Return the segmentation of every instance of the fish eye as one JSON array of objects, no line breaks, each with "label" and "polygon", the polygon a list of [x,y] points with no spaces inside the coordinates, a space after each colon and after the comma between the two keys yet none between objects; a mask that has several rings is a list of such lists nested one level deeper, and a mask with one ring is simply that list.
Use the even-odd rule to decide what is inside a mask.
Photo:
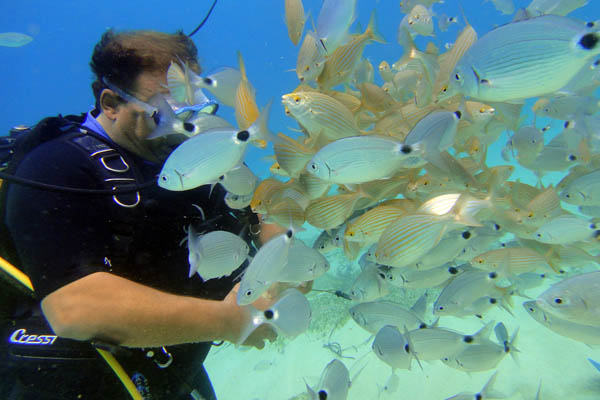
[{"label": "fish eye", "polygon": [[250,289],[245,292],[246,297],[249,297],[253,295],[253,290]]},{"label": "fish eye", "polygon": [[559,305],[563,303],[563,299],[559,297],[557,297],[553,299],[554,303]]},{"label": "fish eye", "polygon": [[319,400],[327,400],[328,398],[328,394],[325,390],[321,390],[318,392],[318,396]]},{"label": "fish eye", "polygon": [[310,69],[309,65],[306,65],[304,69],[307,73]]},{"label": "fish eye", "polygon": [[456,81],[460,81],[461,79],[461,78],[460,74],[456,73],[454,77]]},{"label": "fish eye", "polygon": [[536,310],[532,307],[529,307],[529,311],[533,312]]},{"label": "fish eye", "polygon": [[300,103],[301,99],[299,96],[294,96],[293,99],[296,104]]},{"label": "fish eye", "polygon": [[264,311],[264,315],[267,320],[271,320],[274,316],[274,312],[271,310],[269,309]]},{"label": "fish eye", "polygon": [[315,163],[311,163],[310,166],[311,169],[315,171],[319,170],[318,169],[318,165]]},{"label": "fish eye", "polygon": [[572,154],[568,156],[569,161],[576,161],[577,159],[578,158],[574,155]]},{"label": "fish eye", "polygon": [[443,311],[444,309],[444,307],[442,306],[438,306],[437,309],[439,311]]},{"label": "fish eye", "polygon": [[168,181],[168,177],[165,175],[161,175],[161,177],[160,177],[163,182],[167,182]]}]

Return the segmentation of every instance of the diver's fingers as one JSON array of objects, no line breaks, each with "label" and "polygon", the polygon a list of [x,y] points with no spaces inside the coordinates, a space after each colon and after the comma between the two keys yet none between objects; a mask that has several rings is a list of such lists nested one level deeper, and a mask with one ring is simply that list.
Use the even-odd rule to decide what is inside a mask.
[{"label": "diver's fingers", "polygon": [[258,349],[264,348],[265,344],[265,339],[272,343],[277,337],[276,333],[268,324],[263,324],[256,329],[248,338],[245,342],[244,345],[252,346]]}]

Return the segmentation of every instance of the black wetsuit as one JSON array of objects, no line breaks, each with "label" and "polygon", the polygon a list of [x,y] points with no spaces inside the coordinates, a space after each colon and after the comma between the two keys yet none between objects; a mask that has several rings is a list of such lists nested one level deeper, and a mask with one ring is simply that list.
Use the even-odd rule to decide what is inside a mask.
[{"label": "black wetsuit", "polygon": [[[234,285],[233,278],[224,278],[203,282],[198,275],[188,278],[189,267],[187,246],[179,244],[186,235],[183,228],[194,222],[198,231],[223,230],[240,233],[252,217],[250,212],[240,213],[228,208],[223,199],[225,192],[218,186],[210,193],[209,185],[183,192],[171,192],[154,185],[139,192],[140,202],[136,207],[122,207],[116,203],[135,204],[137,193],[121,194],[115,199],[109,195],[68,193],[34,188],[12,183],[8,188],[6,222],[16,248],[22,268],[31,279],[38,301],[62,286],[97,271],[110,272],[147,286],[170,293],[222,300]],[[130,398],[110,368],[99,358],[94,362],[63,361],[21,362],[12,367],[11,372],[17,374],[21,392],[32,392],[31,396],[22,396],[17,398],[55,399]],[[196,387],[205,400],[214,399],[213,391],[202,365],[210,343],[170,346],[167,351],[173,355],[172,366],[162,369],[145,356],[149,350],[132,349],[117,357],[130,376],[138,371],[147,378],[153,399],[189,399],[189,387]],[[98,161],[90,158],[70,139],[56,139],[37,146],[19,165],[16,176],[55,185],[91,189],[105,189]],[[155,180],[161,166],[149,163],[112,143],[106,142],[122,155],[140,183]],[[237,277],[244,265],[230,276]],[[203,209],[205,221],[198,209],[194,205]],[[150,349],[156,355],[163,349]],[[110,162],[121,163],[118,156]]]}]

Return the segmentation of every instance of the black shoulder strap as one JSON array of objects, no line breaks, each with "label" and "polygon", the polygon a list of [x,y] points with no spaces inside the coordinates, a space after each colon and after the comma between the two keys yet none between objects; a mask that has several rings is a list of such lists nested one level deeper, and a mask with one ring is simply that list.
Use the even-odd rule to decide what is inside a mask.
[{"label": "black shoulder strap", "polygon": [[[129,244],[134,223],[143,211],[138,206],[141,200],[140,190],[149,184],[139,185],[143,176],[136,170],[134,162],[123,152],[118,150],[111,142],[99,134],[81,126],[83,118],[75,116],[45,118],[29,131],[21,133],[16,137],[13,156],[4,172],[8,172],[12,175],[17,171],[18,166],[31,150],[43,143],[55,139],[59,139],[79,150],[88,159],[100,178],[104,190],[92,190],[80,189],[81,193],[92,192],[112,197],[113,206],[111,218],[115,235],[119,236],[118,244],[124,247],[123,252]],[[9,183],[5,181],[0,188],[0,255],[19,268],[20,262],[17,253],[5,223],[6,213],[5,206]],[[54,188],[48,184],[48,190],[63,190],[66,188]],[[127,190],[118,190],[122,188]]]}]

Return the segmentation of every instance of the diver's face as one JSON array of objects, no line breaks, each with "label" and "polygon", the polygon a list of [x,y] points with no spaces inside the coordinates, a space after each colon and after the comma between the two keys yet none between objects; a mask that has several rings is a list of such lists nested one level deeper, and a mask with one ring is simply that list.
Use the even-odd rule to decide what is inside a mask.
[{"label": "diver's face", "polygon": [[[152,161],[158,161],[162,157],[157,154],[158,148],[164,145],[163,140],[159,139],[148,140],[147,138],[157,126],[152,119],[144,109],[138,105],[130,102],[119,105],[116,117],[112,126],[113,140],[129,150],[143,157]],[[166,72],[154,73],[146,72],[142,72],[137,78],[130,94],[144,102],[148,102],[152,97],[158,93],[168,93],[165,80]]]}]

